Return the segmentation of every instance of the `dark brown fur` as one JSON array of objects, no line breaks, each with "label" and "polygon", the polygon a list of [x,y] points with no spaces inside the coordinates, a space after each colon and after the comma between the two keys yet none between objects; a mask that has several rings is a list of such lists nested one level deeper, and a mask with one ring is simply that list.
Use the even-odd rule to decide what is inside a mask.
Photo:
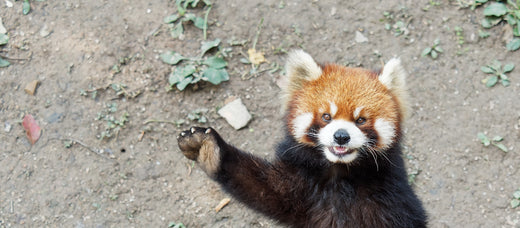
[{"label": "dark brown fur", "polygon": [[[315,148],[302,145],[296,142],[289,134],[277,149],[277,159],[272,163],[244,152],[228,144],[212,129],[192,128],[192,130],[182,132],[179,138],[179,146],[187,157],[196,160],[203,153],[211,153],[215,151],[196,149],[205,148],[204,144],[218,145],[220,165],[215,173],[208,173],[211,177],[222,185],[226,191],[247,205],[291,227],[426,227],[426,216],[421,204],[408,184],[401,154],[397,142],[388,152],[387,158],[378,157],[377,166],[370,155],[366,155],[353,164],[330,164]],[[212,170],[206,167],[208,163],[198,161],[203,170]]]}]

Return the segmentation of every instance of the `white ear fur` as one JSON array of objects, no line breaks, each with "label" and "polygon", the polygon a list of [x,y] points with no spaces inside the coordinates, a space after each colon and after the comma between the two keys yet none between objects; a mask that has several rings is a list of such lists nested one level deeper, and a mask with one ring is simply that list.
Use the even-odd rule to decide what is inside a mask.
[{"label": "white ear fur", "polygon": [[395,95],[399,102],[401,115],[405,118],[408,116],[408,99],[406,83],[406,78],[407,74],[401,63],[400,59],[396,58],[393,58],[385,64],[381,74],[378,77],[380,82],[384,85]]},{"label": "white ear fur", "polygon": [[394,89],[404,88],[405,84],[406,72],[402,66],[401,63],[400,59],[394,58],[393,58],[387,62],[384,66],[383,70],[379,77],[379,81],[389,89],[393,90]]},{"label": "white ear fur", "polygon": [[308,81],[312,81],[319,78],[322,73],[322,69],[314,60],[311,56],[302,50],[292,50],[288,55],[286,65],[286,76],[283,82],[284,92],[283,98],[285,105],[284,109],[288,107],[288,102],[291,96],[297,91],[301,90],[304,82]]},{"label": "white ear fur", "polygon": [[311,56],[302,50],[295,50],[290,52],[287,59],[286,68],[286,72],[291,84],[295,80],[305,79],[311,81],[317,79],[322,73],[322,69],[314,60]]}]

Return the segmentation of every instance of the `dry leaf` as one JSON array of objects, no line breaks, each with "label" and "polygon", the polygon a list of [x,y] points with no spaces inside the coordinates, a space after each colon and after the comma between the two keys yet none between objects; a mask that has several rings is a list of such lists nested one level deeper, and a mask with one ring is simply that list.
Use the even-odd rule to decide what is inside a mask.
[{"label": "dry leaf", "polygon": [[27,137],[32,145],[33,144],[39,139],[39,138],[41,134],[41,129],[36,122],[32,116],[33,115],[27,114],[23,119],[22,124],[24,129],[25,129]]},{"label": "dry leaf", "polygon": [[218,212],[223,208],[230,202],[230,198],[225,198],[221,200],[219,204],[215,207],[215,211]]},{"label": "dry leaf", "polygon": [[248,52],[249,57],[249,61],[255,65],[258,65],[264,62],[266,62],[266,60],[263,52],[257,52],[256,49],[249,49]]}]

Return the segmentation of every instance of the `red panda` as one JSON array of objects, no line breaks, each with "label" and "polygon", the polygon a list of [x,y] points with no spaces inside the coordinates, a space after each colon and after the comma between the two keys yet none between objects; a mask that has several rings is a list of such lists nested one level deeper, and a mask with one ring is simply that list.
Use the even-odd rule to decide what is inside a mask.
[{"label": "red panda", "polygon": [[405,71],[398,59],[392,59],[386,63],[380,73],[360,68],[353,68],[332,64],[318,65],[309,54],[300,50],[289,53],[286,68],[288,84],[284,90],[286,115],[285,138],[277,147],[275,160],[268,161],[242,151],[225,142],[214,129],[194,127],[179,134],[178,143],[181,152],[188,158],[196,161],[203,170],[233,196],[250,207],[290,227],[426,227],[427,217],[422,205],[409,184],[400,146],[402,136],[401,124],[406,116],[406,100]]}]

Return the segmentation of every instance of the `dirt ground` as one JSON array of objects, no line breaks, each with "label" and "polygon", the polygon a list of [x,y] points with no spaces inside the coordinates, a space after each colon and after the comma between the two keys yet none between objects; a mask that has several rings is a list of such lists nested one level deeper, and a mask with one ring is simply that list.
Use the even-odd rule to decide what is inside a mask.
[{"label": "dirt ground", "polygon": [[[189,87],[183,92],[168,90],[168,76],[173,67],[160,61],[160,54],[171,49],[189,57],[199,53],[203,31],[186,22],[183,40],[172,38],[163,18],[176,12],[175,1],[162,0],[142,1],[119,0],[115,1],[31,1],[32,11],[27,15],[22,14],[22,1],[0,1],[0,15],[10,37],[8,44],[0,47],[0,56],[10,61],[12,66],[0,69],[0,227],[164,227],[181,222],[188,227],[277,227],[276,223],[233,200],[218,213],[214,209],[227,195],[199,169],[179,153],[175,137],[181,130],[193,125],[213,126],[232,144],[263,157],[270,157],[281,134],[282,119],[277,82],[283,71],[275,71],[276,65],[283,66],[286,50],[302,48],[321,62],[331,62],[377,69],[391,57],[399,56],[408,72],[412,114],[405,124],[405,155],[409,172],[415,177],[413,185],[429,214],[431,227],[520,227],[520,208],[512,209],[510,203],[514,191],[520,187],[520,68],[509,73],[512,85],[487,88],[481,81],[486,75],[479,69],[495,59],[520,66],[520,51],[510,52],[505,49],[503,24],[489,30],[489,38],[479,38],[483,7],[472,10],[460,7],[458,1],[366,0],[346,1],[228,0],[214,1],[209,16],[208,40],[222,39],[221,48],[230,48],[227,68],[231,79],[217,86],[202,82],[196,89]],[[215,112],[230,97],[240,97],[254,118],[245,129],[236,131]],[[114,138],[98,139],[107,122],[98,118],[99,112],[118,118],[128,112],[128,120]],[[259,30],[256,50],[263,51],[268,62],[259,66],[260,73],[250,76],[251,65],[241,63]],[[24,114],[32,114],[43,130],[42,136],[33,146],[29,143],[21,123]],[[505,153],[492,146],[484,147],[477,138],[477,132],[502,136],[509,152]],[[421,56],[422,50],[431,45],[437,37],[444,52],[436,59]],[[395,29],[387,30],[384,25],[401,20],[407,25],[404,34],[395,37]],[[188,115],[200,109],[208,109],[202,114],[208,119],[207,123],[190,122]],[[125,84],[127,93],[139,96],[118,96],[107,84]],[[34,79],[41,82],[33,97],[24,92],[24,87]],[[356,42],[356,30],[366,38],[367,42]],[[454,30],[457,25],[464,30],[459,38]],[[194,9],[194,14],[203,15],[205,9]],[[231,41],[248,41],[241,45],[231,45]],[[171,122],[188,121],[178,127]],[[120,72],[114,74],[113,65],[119,66]],[[148,120],[160,120],[165,122],[144,123]],[[107,106],[115,109],[107,113]],[[263,17],[261,31],[258,26]]]}]

